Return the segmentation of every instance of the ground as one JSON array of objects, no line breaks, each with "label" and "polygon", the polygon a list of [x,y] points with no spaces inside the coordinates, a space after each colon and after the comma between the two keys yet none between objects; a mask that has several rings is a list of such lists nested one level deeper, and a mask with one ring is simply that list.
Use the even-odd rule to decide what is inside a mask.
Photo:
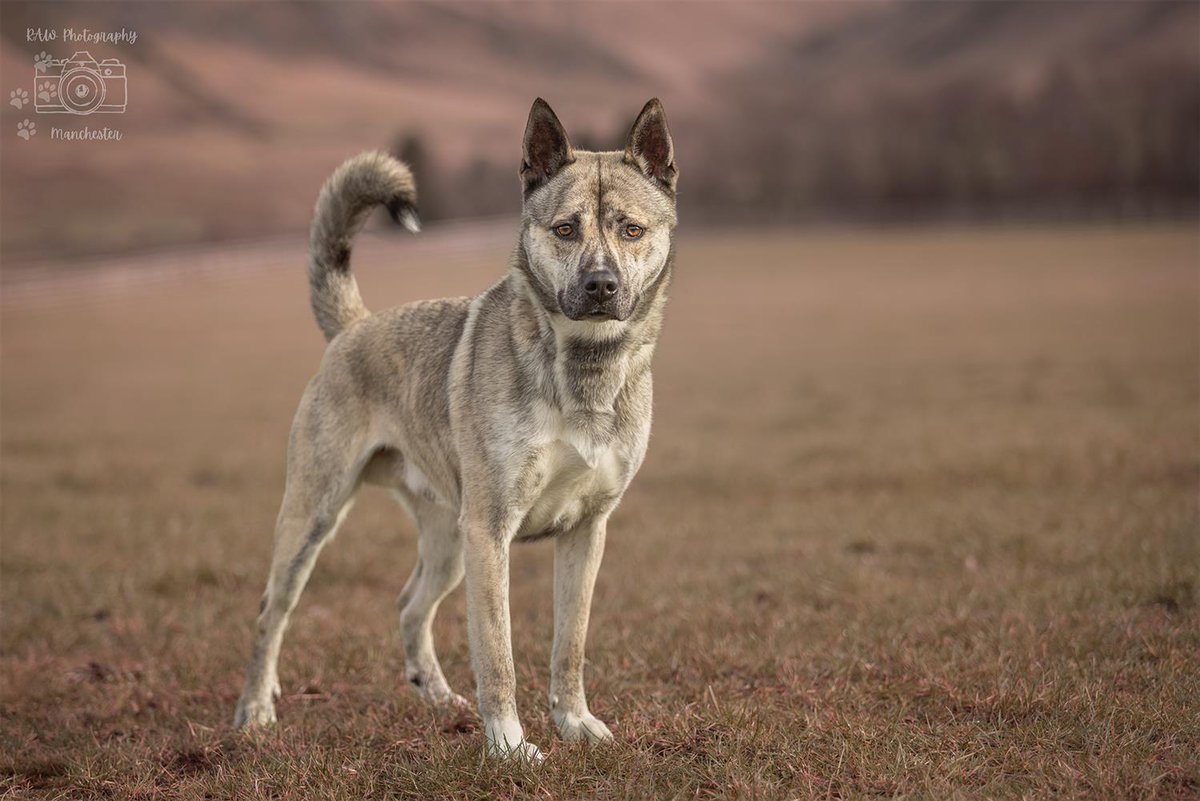
[{"label": "ground", "polygon": [[[682,232],[678,273],[656,366],[656,422],[648,460],[613,520],[593,611],[587,677],[593,711],[612,726],[618,744],[594,751],[555,742],[547,711],[552,544],[518,547],[512,569],[513,635],[523,722],[550,759],[536,770],[486,762],[476,719],[427,709],[405,685],[394,601],[414,559],[414,529],[383,492],[367,491],[318,565],[284,644],[279,726],[251,736],[230,728],[269,556],[290,415],[323,347],[308,310],[301,252],[252,254],[241,268],[196,270],[168,279],[7,290],[3,309],[0,792],[14,798],[740,798],[1017,796],[1200,797],[1200,464],[1200,251],[1192,228],[1168,227]],[[456,231],[430,232],[427,239],[372,239],[355,256],[369,307],[482,289],[505,267],[509,235],[454,246]],[[472,694],[461,591],[446,602],[435,629],[450,684]]]}]

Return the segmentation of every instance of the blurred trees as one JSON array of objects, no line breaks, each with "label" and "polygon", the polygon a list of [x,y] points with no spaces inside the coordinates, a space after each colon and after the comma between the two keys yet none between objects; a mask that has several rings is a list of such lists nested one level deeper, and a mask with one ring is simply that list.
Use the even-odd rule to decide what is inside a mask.
[{"label": "blurred trees", "polygon": [[[701,220],[790,221],[807,219],[1048,218],[1178,216],[1196,212],[1200,187],[1200,81],[1185,62],[1153,61],[1136,64],[1053,63],[1038,80],[1020,90],[981,74],[908,91],[882,86],[864,101],[847,108],[817,94],[795,93],[791,105],[747,92],[743,106],[721,120],[674,119],[682,173],[680,201],[685,216]],[[455,168],[439,163],[420,136],[410,132],[401,137],[395,151],[415,169],[424,219],[481,217],[519,210],[515,165],[477,157]],[[612,149],[622,145],[582,131],[575,142],[582,149]]]},{"label": "blurred trees", "polygon": [[421,134],[415,131],[406,131],[398,136],[389,151],[393,155],[408,165],[413,174],[418,189],[418,209],[422,221],[428,222],[458,215],[456,210],[444,206],[442,193],[445,188],[441,181],[440,171]]},{"label": "blurred trees", "polygon": [[420,132],[406,131],[397,136],[389,152],[409,165],[417,184],[419,211],[422,221],[427,222],[452,218],[467,219],[519,212],[520,207],[517,170],[513,164],[503,165],[481,158],[474,159],[457,169],[446,166],[437,158]]},{"label": "blurred trees", "polygon": [[1055,64],[1031,87],[1020,91],[984,75],[952,80],[924,90],[898,91],[888,87],[848,110],[817,96],[799,96],[795,106],[740,108],[741,116],[761,123],[741,130],[710,128],[699,155],[684,155],[685,191],[699,215],[772,220],[818,217],[880,218],[929,217],[1022,218],[1108,216],[1177,216],[1196,212],[1200,191],[1200,80],[1187,62],[1155,61],[1139,64]]}]

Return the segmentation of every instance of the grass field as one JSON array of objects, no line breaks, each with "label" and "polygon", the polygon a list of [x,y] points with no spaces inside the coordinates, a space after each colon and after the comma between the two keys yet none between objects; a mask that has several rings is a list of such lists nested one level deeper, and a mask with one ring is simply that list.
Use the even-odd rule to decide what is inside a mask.
[{"label": "grass field", "polygon": [[[3,309],[0,793],[15,798],[527,798],[1200,797],[1200,249],[1190,227],[711,233],[685,231],[666,333],[656,358],[656,425],[648,459],[612,523],[592,619],[588,674],[591,708],[613,728],[619,744],[593,752],[555,742],[545,706],[551,627],[551,544],[530,544],[513,553],[513,635],[523,722],[550,759],[536,770],[485,762],[477,720],[424,708],[404,682],[394,601],[415,557],[414,529],[384,494],[368,490],[317,567],[284,646],[279,727],[250,736],[229,727],[268,561],[290,415],[321,354],[299,258],[231,274],[204,273],[97,297],[7,301]],[[442,250],[399,239],[366,243],[355,263],[370,307],[479,290],[504,268],[508,242]],[[461,590],[445,603],[435,628],[450,684],[472,692]]]}]

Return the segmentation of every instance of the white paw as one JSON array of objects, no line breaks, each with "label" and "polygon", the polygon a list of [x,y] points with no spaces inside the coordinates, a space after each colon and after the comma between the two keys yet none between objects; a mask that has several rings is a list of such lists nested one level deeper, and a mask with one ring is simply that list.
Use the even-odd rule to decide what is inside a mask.
[{"label": "white paw", "polygon": [[592,745],[612,741],[614,737],[606,724],[601,721],[589,712],[578,714],[556,710],[551,713],[552,718],[557,726],[561,737],[567,742],[578,742],[585,741]]},{"label": "white paw", "polygon": [[501,743],[488,742],[487,753],[489,757],[535,765],[542,763],[546,758],[536,745],[526,740],[521,740],[514,746],[510,746],[507,742]]},{"label": "white paw", "polygon": [[271,700],[257,699],[248,700],[244,698],[239,701],[235,714],[234,724],[236,728],[245,729],[270,726],[276,722],[276,716],[274,704]]},{"label": "white paw", "polygon": [[468,709],[472,707],[472,703],[464,697],[448,689],[440,692],[429,691],[418,689],[419,694],[429,703],[435,706],[450,709]]},{"label": "white paw", "polygon": [[468,708],[473,705],[467,699],[451,690],[444,680],[425,681],[418,676],[409,675],[408,681],[417,693],[426,701],[434,706],[452,708]]},{"label": "white paw", "polygon": [[451,691],[447,691],[445,695],[438,696],[430,699],[432,703],[439,706],[456,709],[468,709],[472,708],[472,703],[464,697]]},{"label": "white paw", "polygon": [[545,758],[538,747],[525,739],[520,724],[514,719],[506,720],[502,719],[485,723],[486,749],[488,756],[500,759],[536,764],[541,763]]}]

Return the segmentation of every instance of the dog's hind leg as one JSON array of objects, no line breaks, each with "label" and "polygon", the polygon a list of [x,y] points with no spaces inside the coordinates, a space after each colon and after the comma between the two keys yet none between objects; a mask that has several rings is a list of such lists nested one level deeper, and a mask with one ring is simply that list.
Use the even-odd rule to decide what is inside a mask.
[{"label": "dog's hind leg", "polygon": [[246,683],[235,713],[235,726],[244,727],[275,723],[275,701],[280,693],[277,665],[284,632],[289,618],[310,575],[319,552],[332,537],[349,509],[358,485],[362,462],[346,451],[322,453],[323,458],[313,458],[308,448],[296,448],[295,440],[290,454],[287,486],[276,526],[272,563],[257,623],[257,634],[247,672]]},{"label": "dog's hind leg", "polygon": [[436,655],[432,634],[432,625],[439,603],[458,586],[464,575],[463,551],[455,514],[451,511],[425,502],[417,502],[410,505],[418,526],[418,562],[400,597],[400,627],[405,653],[407,679],[423,697],[435,704],[469,705],[466,699],[451,690],[445,678]]}]

